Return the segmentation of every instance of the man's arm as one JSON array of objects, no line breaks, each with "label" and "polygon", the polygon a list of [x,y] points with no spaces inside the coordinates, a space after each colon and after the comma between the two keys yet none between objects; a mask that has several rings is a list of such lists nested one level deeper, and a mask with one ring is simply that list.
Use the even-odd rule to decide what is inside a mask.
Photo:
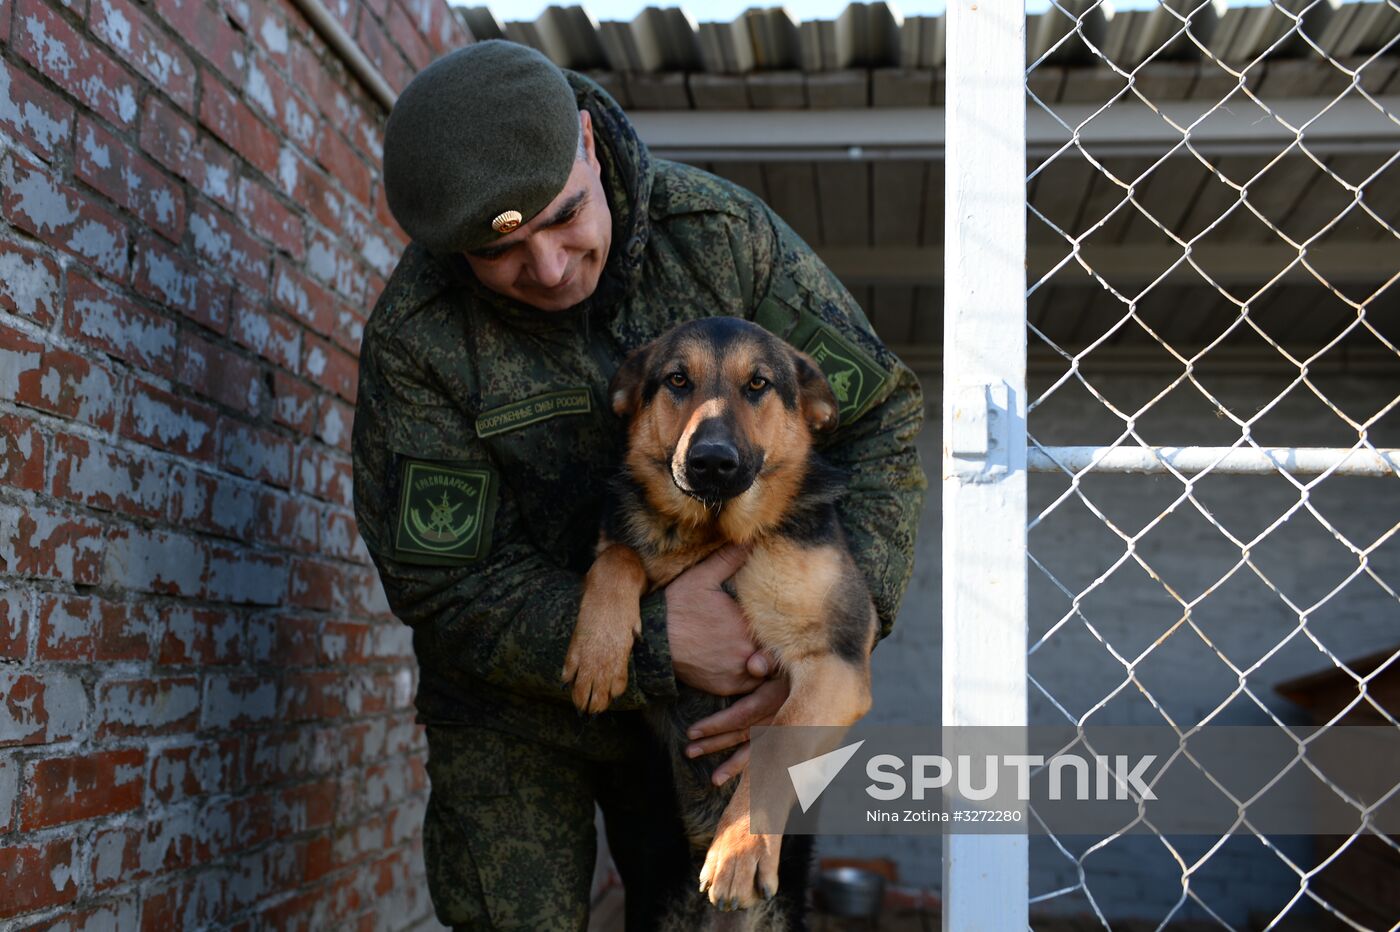
[{"label": "man's arm", "polygon": [[915,536],[927,486],[914,441],[923,422],[923,395],[915,374],[882,344],[851,294],[786,223],[765,208],[773,236],[755,251],[756,278],[766,285],[755,308],[754,320],[818,358],[844,403],[840,427],[821,454],[849,473],[848,491],[836,504],[855,559],[865,575],[880,618],[882,638],[890,631],[912,572]]},{"label": "man's arm", "polygon": [[[436,389],[406,352],[397,351],[381,331],[368,338],[362,353],[358,404],[353,435],[355,507],[360,532],[372,556],[394,613],[424,638],[432,655],[419,661],[461,671],[476,679],[513,692],[566,702],[571,698],[560,677],[581,599],[582,576],[553,565],[527,539],[515,500],[498,475],[494,476],[495,513],[484,552],[472,560],[449,560],[432,566],[421,562],[423,556],[397,550],[404,459],[492,468],[485,449],[465,415]],[[643,632],[633,650],[627,689],[609,708],[631,709],[677,694],[670,656],[663,592],[643,599]]]}]

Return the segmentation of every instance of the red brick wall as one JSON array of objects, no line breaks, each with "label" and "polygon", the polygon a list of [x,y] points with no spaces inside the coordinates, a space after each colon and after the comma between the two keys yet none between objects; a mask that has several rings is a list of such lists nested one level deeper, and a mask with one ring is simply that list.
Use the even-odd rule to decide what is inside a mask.
[{"label": "red brick wall", "polygon": [[[378,167],[384,113],[287,0],[0,0],[0,562],[0,926],[75,928],[405,928],[432,914],[422,876],[421,814],[428,784],[411,702],[416,676],[408,630],[390,617],[353,525],[349,452],[360,328],[403,243],[385,207]],[[469,40],[442,0],[331,0],[332,11],[395,89],[439,52]]]}]

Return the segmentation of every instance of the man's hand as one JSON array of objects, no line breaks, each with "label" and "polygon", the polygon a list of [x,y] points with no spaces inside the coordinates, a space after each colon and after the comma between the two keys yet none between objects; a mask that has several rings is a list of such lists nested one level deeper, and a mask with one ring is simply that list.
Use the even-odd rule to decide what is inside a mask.
[{"label": "man's hand", "polygon": [[772,667],[770,661],[753,644],[747,624],[736,601],[720,587],[743,565],[749,554],[742,548],[730,544],[679,575],[665,588],[669,639],[673,668],[677,679],[704,692],[724,696],[754,691]]},{"label": "man's hand", "polygon": [[743,772],[747,765],[750,752],[749,729],[754,726],[771,724],[778,710],[787,699],[790,691],[790,684],[786,676],[778,676],[763,683],[754,691],[727,708],[698,721],[687,730],[687,737],[692,741],[686,748],[686,755],[692,758],[739,745],[739,749],[715,771],[712,777],[715,786],[719,786]]}]

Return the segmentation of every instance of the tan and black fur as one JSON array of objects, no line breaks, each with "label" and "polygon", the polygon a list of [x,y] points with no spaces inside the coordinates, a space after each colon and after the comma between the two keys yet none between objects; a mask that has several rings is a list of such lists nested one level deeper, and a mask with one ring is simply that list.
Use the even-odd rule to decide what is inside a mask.
[{"label": "tan and black fur", "polygon": [[[851,725],[870,705],[869,657],[879,627],[872,600],[847,547],[834,504],[842,489],[841,476],[814,452],[814,434],[835,429],[838,404],[815,361],[752,323],[722,316],[682,324],[630,356],[609,386],[613,409],[627,420],[628,445],[623,469],[614,483],[595,562],[587,575],[581,609],[562,675],[581,711],[600,712],[626,687],[628,660],[641,624],[638,600],[728,543],[747,545],[752,552],[731,583],[757,644],[773,653],[792,687],[774,721],[775,725]],[[677,904],[671,921],[676,928],[784,929],[801,927],[802,885],[810,846],[804,840],[749,834],[749,775],[718,789],[709,777],[729,751],[691,760],[684,756],[686,727],[729,702],[682,686],[678,702],[652,711],[652,725],[671,753],[683,818],[700,867],[699,888]]]}]

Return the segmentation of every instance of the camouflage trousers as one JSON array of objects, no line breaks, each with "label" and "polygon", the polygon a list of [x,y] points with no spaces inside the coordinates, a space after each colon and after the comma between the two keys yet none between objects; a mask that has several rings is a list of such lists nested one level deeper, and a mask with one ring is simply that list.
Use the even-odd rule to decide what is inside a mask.
[{"label": "camouflage trousers", "polygon": [[571,751],[473,725],[427,725],[431,788],[423,836],[429,891],[439,921],[457,930],[585,930],[588,922],[590,888],[596,855],[595,801],[603,813],[609,846],[626,891],[626,928],[630,932],[656,928],[664,903],[691,874],[688,847],[675,805],[669,768],[661,752],[642,740],[625,756],[593,761]]}]

